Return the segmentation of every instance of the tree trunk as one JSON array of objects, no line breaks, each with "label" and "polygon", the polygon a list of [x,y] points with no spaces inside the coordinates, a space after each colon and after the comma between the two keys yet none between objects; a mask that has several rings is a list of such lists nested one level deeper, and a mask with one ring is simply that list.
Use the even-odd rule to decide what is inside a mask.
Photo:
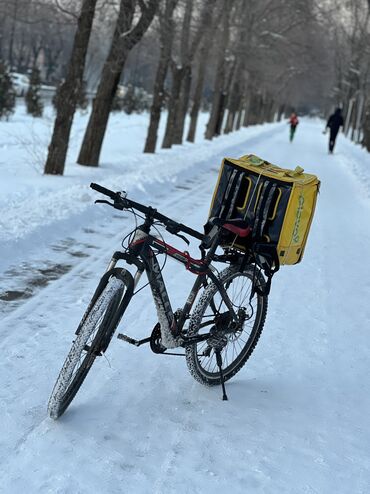
[{"label": "tree trunk", "polygon": [[277,120],[279,123],[282,119],[284,114],[285,107],[284,103],[282,104],[280,104],[278,110],[277,116]]},{"label": "tree trunk", "polygon": [[[175,104],[173,120],[168,121],[168,125],[173,125],[174,127],[171,133],[172,139],[171,143],[166,142],[166,146],[170,147],[173,144],[182,144],[186,116],[189,104],[192,78],[192,65],[199,45],[204,35],[209,29],[207,26],[212,23],[212,11],[214,0],[206,0],[203,5],[199,23],[192,40],[191,44],[189,43],[190,37],[190,33],[191,15],[193,7],[193,0],[187,0],[184,18],[182,27],[180,48],[181,56],[181,63],[182,71],[178,74],[181,79],[180,84],[179,101],[174,102],[171,98],[170,104]],[[171,105],[168,111],[171,112]],[[179,82],[176,79],[176,84]]]},{"label": "tree trunk", "polygon": [[198,117],[199,114],[202,97],[204,82],[206,70],[206,63],[204,62],[207,58],[208,53],[210,48],[209,37],[207,36],[204,41],[200,52],[199,57],[198,76],[194,92],[193,99],[193,104],[191,109],[190,118],[190,124],[187,139],[190,142],[194,142]]},{"label": "tree trunk", "polygon": [[240,102],[238,105],[237,111],[237,115],[235,127],[235,130],[239,130],[242,125],[242,123],[244,119],[246,108],[247,101],[246,100],[246,78],[243,78],[241,83],[240,96]]},{"label": "tree trunk", "polygon": [[144,151],[146,153],[154,153],[155,151],[157,140],[157,136],[164,96],[164,86],[170,60],[173,40],[174,30],[173,14],[177,1],[178,0],[167,0],[166,3],[163,22],[160,28],[161,44],[160,57],[157,69],[153,92],[153,100],[150,113],[150,120]]},{"label": "tree trunk", "polygon": [[198,63],[198,68],[197,73],[198,75],[193,97],[193,102],[190,114],[190,122],[187,139],[188,142],[194,142],[195,138],[198,117],[201,105],[205,77],[207,66],[205,62],[208,58],[209,51],[212,46],[212,36],[215,31],[215,26],[218,26],[223,11],[219,11],[217,15],[212,18],[212,23],[208,18],[208,22],[206,23],[204,37],[199,54]]},{"label": "tree trunk", "polygon": [[365,105],[365,113],[363,125],[363,139],[362,143],[365,148],[370,152],[370,99],[368,99]]},{"label": "tree trunk", "polygon": [[227,94],[223,91],[220,96],[220,100],[219,101],[217,118],[214,133],[215,136],[219,136],[221,134],[223,121],[225,113],[227,97]]},{"label": "tree trunk", "polygon": [[[150,121],[145,145],[144,149],[144,153],[154,153],[156,147],[158,130],[164,97],[164,83],[166,78],[169,62],[169,58],[167,59],[162,54],[158,66],[154,86],[153,100],[150,112]],[[169,46],[169,44],[165,46]]]},{"label": "tree trunk", "polygon": [[264,122],[270,123],[272,120],[272,114],[274,102],[270,96],[266,97],[263,104],[264,104],[263,109],[263,117],[261,123],[266,123]]},{"label": "tree trunk", "polygon": [[179,132],[179,122],[181,110],[181,94],[185,91],[182,87],[184,77],[188,70],[187,62],[189,54],[189,43],[191,18],[193,7],[193,0],[187,0],[185,7],[184,16],[182,24],[180,44],[180,57],[181,63],[176,63],[174,59],[171,64],[172,74],[172,79],[171,96],[168,105],[168,113],[165,134],[162,145],[163,148],[170,148],[175,141],[176,136]]},{"label": "tree trunk", "polygon": [[239,103],[241,97],[240,92],[240,83],[239,79],[240,75],[240,71],[239,70],[240,66],[237,62],[235,69],[233,71],[230,94],[228,105],[229,110],[224,131],[225,134],[232,132],[235,124],[236,113],[238,109]]},{"label": "tree trunk", "polygon": [[171,148],[174,139],[174,135],[176,116],[178,109],[180,97],[181,85],[183,75],[184,67],[176,67],[173,62],[172,69],[172,83],[171,94],[169,103],[168,108],[168,114],[165,133],[162,145],[162,148]]},{"label": "tree trunk", "polygon": [[13,52],[14,48],[15,32],[18,13],[18,6],[19,0],[14,0],[14,5],[13,3],[14,9],[12,15],[12,21],[10,31],[10,36],[8,50],[8,59],[10,70],[13,70]]},{"label": "tree trunk", "polygon": [[45,165],[44,174],[50,174],[63,175],[70,133],[77,102],[79,92],[82,82],[86,56],[97,0],[84,0],[78,20],[71,57],[69,63],[66,78],[60,89],[59,100],[52,138],[49,147],[47,160]]},{"label": "tree trunk", "polygon": [[82,165],[93,166],[98,166],[103,142],[108,122],[111,106],[120,80],[121,74],[130,51],[141,39],[148,28],[154,16],[159,0],[149,0],[147,7],[142,6],[143,9],[139,21],[133,29],[132,26],[136,2],[133,0],[121,0],[120,8],[109,54],[103,68],[101,79],[94,102],[92,110],[81,147],[77,162]]},{"label": "tree trunk", "polygon": [[182,89],[180,93],[180,102],[178,106],[178,111],[175,120],[175,126],[173,144],[182,144],[186,116],[189,104],[192,75],[191,66],[189,65],[184,68],[184,74],[182,84]]},{"label": "tree trunk", "polygon": [[238,111],[235,125],[235,130],[239,130],[240,129],[243,116],[243,106],[241,106]]},{"label": "tree trunk", "polygon": [[255,93],[256,92],[252,91],[250,92],[249,101],[249,107],[247,116],[246,121],[247,126],[250,125],[254,125],[258,123],[259,114],[260,100],[260,95]]},{"label": "tree trunk", "polygon": [[[195,137],[198,117],[202,98],[203,87],[204,83],[205,69],[201,71],[203,73],[198,73],[198,78],[197,83],[194,94],[193,103],[190,114],[190,123],[187,137],[187,141],[192,143],[195,141]],[[203,65],[205,68],[205,64],[201,64],[201,68]]]},{"label": "tree trunk", "polygon": [[223,93],[226,68],[226,61],[225,59],[226,51],[229,39],[229,19],[231,7],[228,5],[226,0],[224,0],[223,9],[223,28],[220,34],[219,53],[215,78],[214,87],[212,106],[209,119],[206,130],[205,137],[206,139],[211,140],[214,135],[219,135],[220,131],[220,126],[222,122],[222,117],[224,109],[225,96]]},{"label": "tree trunk", "polygon": [[246,128],[249,124],[249,120],[251,103],[251,97],[250,90],[246,95],[245,108],[242,126]]}]

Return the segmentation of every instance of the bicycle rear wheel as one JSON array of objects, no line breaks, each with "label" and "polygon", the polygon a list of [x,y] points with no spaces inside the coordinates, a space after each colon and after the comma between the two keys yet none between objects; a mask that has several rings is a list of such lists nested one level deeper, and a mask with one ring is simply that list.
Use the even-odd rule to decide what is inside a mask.
[{"label": "bicycle rear wheel", "polygon": [[[221,384],[221,378],[217,362],[216,349],[220,349],[223,365],[223,374],[225,382],[235,375],[244,365],[252,353],[262,332],[267,310],[267,296],[255,295],[250,299],[254,275],[254,270],[252,266],[248,266],[242,273],[235,267],[226,268],[218,278],[223,285],[233,305],[234,310],[239,317],[240,323],[235,327],[227,307],[215,283],[210,283],[204,291],[192,314],[187,335],[190,336],[211,332],[211,336],[205,341],[186,347],[186,359],[189,371],[196,380],[205,385],[216,385]],[[259,273],[257,283],[262,287],[265,283],[263,276]]]},{"label": "bicycle rear wheel", "polygon": [[50,397],[48,405],[48,413],[51,418],[56,419],[60,417],[66,410],[75,396],[88,373],[97,356],[101,355],[105,351],[109,344],[120,319],[117,315],[117,310],[122,300],[125,290],[125,283],[120,279],[115,277],[111,277],[97,299],[89,307],[80,325],[75,339],[63,365]]}]

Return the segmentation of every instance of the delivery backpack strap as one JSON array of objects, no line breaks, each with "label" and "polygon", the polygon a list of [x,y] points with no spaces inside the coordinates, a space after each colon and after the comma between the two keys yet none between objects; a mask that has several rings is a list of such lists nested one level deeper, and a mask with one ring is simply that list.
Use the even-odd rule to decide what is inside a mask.
[{"label": "delivery backpack strap", "polygon": [[243,176],[242,172],[234,170],[230,178],[228,186],[225,192],[219,214],[217,215],[221,218],[226,219],[230,218],[233,214],[235,206],[237,196],[239,192],[240,187]]},{"label": "delivery backpack strap", "polygon": [[[271,281],[274,274],[279,270],[280,266],[279,258],[277,252],[276,245],[269,243],[255,243],[252,248],[254,256],[254,272],[250,299],[252,299],[255,293],[262,296],[266,296],[270,293],[271,285]],[[259,273],[262,269],[266,278],[266,282],[261,286]]]},{"label": "delivery backpack strap", "polygon": [[228,183],[221,200],[217,205],[213,207],[210,213],[210,217],[204,227],[205,234],[208,235],[211,231],[213,227],[210,221],[211,218],[215,217],[223,219],[229,219],[233,214],[238,193],[239,193],[240,185],[243,177],[243,173],[237,170],[233,170],[228,180]]},{"label": "delivery backpack strap", "polygon": [[267,219],[270,211],[273,198],[275,194],[276,188],[276,184],[269,181],[265,181],[263,185],[259,200],[256,208],[254,221],[252,234],[252,238],[258,241],[263,238],[263,235]]}]

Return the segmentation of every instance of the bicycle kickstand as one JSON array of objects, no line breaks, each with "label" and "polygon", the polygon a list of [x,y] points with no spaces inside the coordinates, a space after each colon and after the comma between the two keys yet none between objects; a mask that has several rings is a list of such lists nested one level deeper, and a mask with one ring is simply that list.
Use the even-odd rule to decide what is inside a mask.
[{"label": "bicycle kickstand", "polygon": [[224,401],[228,401],[228,396],[227,398],[226,392],[224,378],[222,367],[222,358],[220,349],[216,349],[215,352],[217,365],[218,365],[220,373],[220,376],[223,394],[222,400]]}]

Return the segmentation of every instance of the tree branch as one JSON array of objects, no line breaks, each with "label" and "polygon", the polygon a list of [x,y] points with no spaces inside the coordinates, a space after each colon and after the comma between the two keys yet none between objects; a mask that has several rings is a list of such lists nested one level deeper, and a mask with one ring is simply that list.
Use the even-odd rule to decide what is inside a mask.
[{"label": "tree branch", "polygon": [[55,2],[56,7],[63,13],[67,15],[72,17],[73,18],[77,21],[78,19],[78,15],[75,13],[66,9],[61,5],[59,0],[54,0]]}]

